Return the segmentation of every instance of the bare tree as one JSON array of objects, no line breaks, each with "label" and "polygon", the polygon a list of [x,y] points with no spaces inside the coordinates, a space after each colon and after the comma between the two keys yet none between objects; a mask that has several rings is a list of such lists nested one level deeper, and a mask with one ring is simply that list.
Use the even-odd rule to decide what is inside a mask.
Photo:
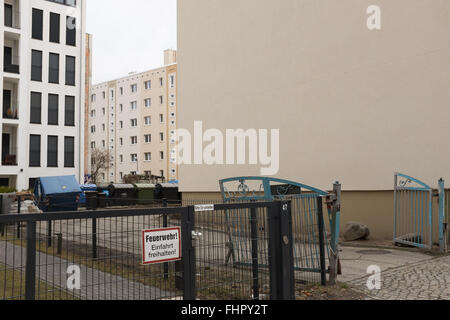
[{"label": "bare tree", "polygon": [[99,176],[103,171],[106,171],[111,168],[111,160],[112,162],[111,155],[109,151],[109,150],[94,149],[91,153],[91,179],[93,184],[97,184]]}]

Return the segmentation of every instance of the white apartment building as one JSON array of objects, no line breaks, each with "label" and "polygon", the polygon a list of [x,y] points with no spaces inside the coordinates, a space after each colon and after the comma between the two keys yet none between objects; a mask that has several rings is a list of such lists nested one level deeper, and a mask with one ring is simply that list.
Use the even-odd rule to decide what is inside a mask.
[{"label": "white apartment building", "polygon": [[15,187],[18,191],[28,189],[34,185],[34,179],[44,176],[75,175],[79,181],[83,183],[84,173],[83,149],[84,145],[84,120],[85,35],[85,1],[77,0],[1,0],[1,20],[0,27],[1,41],[4,48],[0,53],[0,60],[4,62],[0,72],[1,79],[0,84],[3,97],[0,102],[1,155],[0,178],[0,185]]},{"label": "white apartment building", "polygon": [[91,91],[89,114],[89,138],[85,141],[91,153],[93,149],[102,150],[109,150],[111,158],[110,168],[100,173],[99,182],[110,182],[121,183],[126,175],[140,175],[164,177],[166,181],[178,181],[178,172],[173,149],[176,145],[174,136],[177,125],[177,79],[176,50],[166,50],[164,67],[140,73],[131,73],[126,77],[92,86]]}]

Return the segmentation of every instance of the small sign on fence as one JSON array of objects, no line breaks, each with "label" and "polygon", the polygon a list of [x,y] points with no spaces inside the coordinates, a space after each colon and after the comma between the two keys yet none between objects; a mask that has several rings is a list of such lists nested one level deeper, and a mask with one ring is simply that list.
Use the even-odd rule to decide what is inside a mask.
[{"label": "small sign on fence", "polygon": [[214,204],[209,204],[205,205],[195,205],[195,212],[199,212],[214,211],[215,209],[215,208]]},{"label": "small sign on fence", "polygon": [[176,227],[174,228],[170,228],[150,230],[143,230],[142,234],[143,238],[143,263],[144,265],[161,263],[181,260],[181,227]]}]

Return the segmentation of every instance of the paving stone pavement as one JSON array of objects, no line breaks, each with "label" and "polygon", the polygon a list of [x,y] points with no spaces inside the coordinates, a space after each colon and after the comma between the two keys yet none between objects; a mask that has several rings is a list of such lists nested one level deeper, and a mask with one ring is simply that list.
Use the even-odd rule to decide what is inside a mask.
[{"label": "paving stone pavement", "polygon": [[381,290],[368,290],[367,283],[370,275],[350,281],[349,284],[359,291],[364,292],[369,300],[375,299],[378,300],[450,300],[450,256],[443,257],[414,263],[407,265],[386,270],[381,273]]}]

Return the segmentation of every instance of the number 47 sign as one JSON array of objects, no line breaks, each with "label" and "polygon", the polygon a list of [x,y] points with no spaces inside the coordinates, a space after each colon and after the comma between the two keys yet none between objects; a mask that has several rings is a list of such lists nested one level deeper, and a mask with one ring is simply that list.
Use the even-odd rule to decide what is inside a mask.
[{"label": "number 47 sign", "polygon": [[144,265],[161,263],[181,260],[181,230],[180,226],[175,228],[169,228],[149,230],[143,230],[142,235],[143,251],[142,256]]}]

